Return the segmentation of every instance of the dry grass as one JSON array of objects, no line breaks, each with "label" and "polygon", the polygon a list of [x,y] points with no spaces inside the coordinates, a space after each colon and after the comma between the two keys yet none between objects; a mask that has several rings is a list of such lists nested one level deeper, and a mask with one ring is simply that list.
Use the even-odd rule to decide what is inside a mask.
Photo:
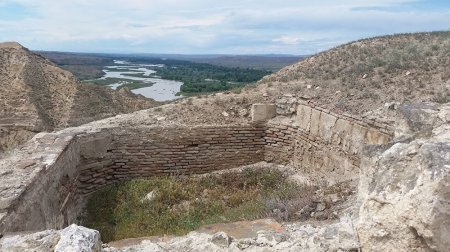
[{"label": "dry grass", "polygon": [[[266,169],[256,170],[251,169],[240,172],[235,172],[197,177],[180,178],[172,177],[156,178],[145,180],[136,180],[119,183],[100,190],[92,196],[88,203],[85,216],[82,220],[82,224],[100,231],[102,236],[102,240],[106,242],[126,238],[169,234],[182,235],[203,225],[217,223],[251,220],[266,217],[274,217],[280,220],[291,220],[296,218],[296,213],[311,203],[314,192],[314,188],[298,185],[288,180],[286,175],[277,170]],[[154,194],[152,200],[143,200],[150,191]]]},{"label": "dry grass", "polygon": [[[263,83],[272,83],[276,82],[287,83],[279,86],[281,93],[297,92],[312,97],[320,103],[332,109],[336,108],[336,105],[344,100],[347,105],[346,110],[351,113],[360,114],[383,106],[384,103],[395,101],[400,102],[447,101],[447,98],[438,97],[434,94],[441,94],[447,91],[447,87],[450,83],[450,32],[434,32],[428,33],[404,34],[366,39],[343,45],[308,58],[297,64],[286,68],[277,73],[264,78]],[[319,90],[304,88],[308,85],[320,86]],[[336,95],[336,91],[340,91],[340,95]],[[347,94],[354,94],[350,96],[343,96]]]}]

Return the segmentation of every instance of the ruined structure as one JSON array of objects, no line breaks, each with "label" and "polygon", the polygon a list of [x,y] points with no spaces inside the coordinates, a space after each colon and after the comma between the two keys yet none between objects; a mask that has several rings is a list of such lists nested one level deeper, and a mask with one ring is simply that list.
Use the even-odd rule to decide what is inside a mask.
[{"label": "ruined structure", "polygon": [[[0,251],[100,251],[236,251],[245,249],[253,251],[450,251],[450,104],[422,103],[436,99],[435,94],[446,94],[449,88],[449,57],[444,45],[438,50],[422,50],[407,72],[401,68],[388,71],[383,68],[361,75],[355,74],[356,58],[364,64],[375,58],[397,53],[405,54],[403,47],[412,41],[421,48],[441,44],[449,45],[448,33],[408,35],[355,42],[314,56],[263,79],[256,88],[252,86],[238,94],[229,93],[182,100],[156,108],[118,116],[51,133],[40,133],[25,144],[5,154],[0,161]],[[101,187],[121,180],[157,176],[206,173],[217,170],[233,168],[261,162],[284,164],[293,169],[301,182],[316,185],[325,190],[330,186],[346,181],[352,182],[353,197],[346,198],[345,207],[332,221],[275,225],[276,233],[259,232],[249,239],[222,232],[212,234],[193,232],[186,236],[155,241],[143,238],[136,244],[124,248],[102,247],[98,232],[74,225],[88,196]],[[15,139],[24,140],[36,132],[25,123],[21,124],[2,120],[0,127],[0,145],[10,146]],[[448,98],[438,96],[440,103]],[[402,105],[406,100],[415,103]],[[343,200],[334,194],[336,201]],[[10,131],[15,126],[18,132]]]},{"label": "ruined structure", "polygon": [[[360,181],[358,201],[361,206],[358,230],[361,241],[361,247],[370,251],[380,246],[379,239],[389,240],[387,248],[402,245],[405,250],[415,248],[445,250],[445,246],[449,245],[447,225],[449,219],[447,202],[448,198],[448,141],[447,124],[450,118],[450,108],[433,105],[424,108],[406,107],[400,111],[404,116],[395,126],[346,114],[337,114],[297,99],[288,105],[282,102],[276,103],[278,116],[272,119],[271,105],[256,105],[259,109],[258,121],[247,124],[233,125],[167,126],[118,127],[124,119],[134,115],[126,115],[96,123],[52,133],[40,133],[25,145],[0,161],[1,170],[0,233],[63,228],[76,221],[87,195],[108,184],[125,179],[170,175],[207,173],[215,170],[232,168],[263,161],[288,164],[294,167],[306,182],[322,186],[348,180]],[[423,212],[399,214],[394,209],[383,210],[386,205],[397,205],[389,200],[390,196],[401,205],[408,205],[414,210]],[[408,161],[433,173],[422,179],[421,174],[409,170]],[[385,187],[391,188],[394,182],[403,184],[408,191],[402,190],[385,196]],[[389,143],[394,139],[396,130],[402,133],[403,139],[397,144]],[[404,215],[409,219],[409,226],[402,228]],[[418,219],[428,225],[414,226]],[[406,193],[414,191],[414,197],[403,197]],[[411,175],[409,180],[402,178],[403,172]],[[413,140],[420,137],[429,138],[431,133],[431,140]],[[406,167],[401,171],[393,171],[394,167]],[[418,201],[429,195],[429,201]],[[401,161],[402,155],[407,155],[408,159]],[[425,184],[426,190],[416,188]],[[389,226],[397,220],[398,226]],[[386,224],[379,222],[387,217]],[[374,228],[380,232],[373,234]]]}]

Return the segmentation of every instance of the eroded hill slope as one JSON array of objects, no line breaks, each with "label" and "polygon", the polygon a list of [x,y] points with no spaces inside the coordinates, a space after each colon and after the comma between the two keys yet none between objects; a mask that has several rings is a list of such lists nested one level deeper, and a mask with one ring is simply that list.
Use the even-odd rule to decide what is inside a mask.
[{"label": "eroded hill slope", "polygon": [[308,58],[294,65],[287,67],[276,73],[266,77],[260,82],[269,86],[273,84],[274,88],[270,88],[274,93],[283,92],[296,93],[315,100],[329,108],[359,114],[376,109],[388,102],[415,102],[428,101],[445,102],[450,100],[450,32],[433,32],[388,36],[366,39],[343,45]]},{"label": "eroded hill slope", "polygon": [[122,113],[126,113],[154,106],[156,102],[133,94],[125,90],[115,91],[102,87],[80,83],[72,74],[59,68],[45,58],[31,52],[17,43],[0,43],[0,151],[4,148],[14,145],[15,140],[24,141],[32,132],[49,131],[59,128],[77,125]]}]

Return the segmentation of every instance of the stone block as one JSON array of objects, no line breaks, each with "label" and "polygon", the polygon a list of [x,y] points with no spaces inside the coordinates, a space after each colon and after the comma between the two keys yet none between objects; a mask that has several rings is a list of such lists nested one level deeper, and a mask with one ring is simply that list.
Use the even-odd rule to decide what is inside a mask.
[{"label": "stone block", "polygon": [[319,134],[320,118],[322,113],[321,111],[314,109],[312,109],[311,114],[310,132],[312,135],[316,136],[320,135]]},{"label": "stone block", "polygon": [[389,142],[390,141],[390,137],[386,134],[380,132],[380,131],[373,129],[369,129],[367,133],[366,142],[368,144],[373,144],[373,145],[377,144],[377,145],[381,144],[385,144]]},{"label": "stone block", "polygon": [[335,125],[336,125],[337,117],[334,116],[323,112],[322,113],[320,117],[319,131],[319,135],[323,140],[327,142],[331,142],[334,129]]},{"label": "stone block", "polygon": [[332,143],[335,145],[341,146],[341,147],[344,151],[348,151],[350,146],[351,140],[352,129],[352,125],[349,121],[345,119],[339,118],[336,123],[334,130],[332,139]]},{"label": "stone block", "polygon": [[87,140],[88,141],[83,142],[80,148],[80,152],[81,156],[87,159],[94,158],[101,158],[105,156],[109,147],[110,147],[112,141],[111,137],[103,136],[105,137],[101,137]]},{"label": "stone block", "polygon": [[276,115],[276,105],[274,104],[253,104],[251,113],[252,117],[252,121],[256,122],[267,121],[275,117]]},{"label": "stone block", "polygon": [[364,127],[358,124],[353,124],[352,131],[351,140],[351,144],[350,148],[351,154],[361,154],[362,149],[366,143],[367,128]]}]

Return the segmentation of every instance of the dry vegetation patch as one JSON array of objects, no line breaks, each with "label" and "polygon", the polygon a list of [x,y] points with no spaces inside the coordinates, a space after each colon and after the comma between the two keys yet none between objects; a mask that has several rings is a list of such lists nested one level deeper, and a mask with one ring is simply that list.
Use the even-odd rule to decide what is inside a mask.
[{"label": "dry vegetation patch", "polygon": [[246,169],[241,172],[229,172],[221,174],[212,174],[204,176],[186,177],[162,177],[143,180],[135,180],[118,183],[107,187],[95,193],[90,199],[86,209],[86,213],[82,220],[84,226],[100,230],[104,242],[121,239],[135,237],[165,235],[181,235],[207,224],[230,222],[245,220],[253,220],[265,217],[273,217],[283,220],[292,220],[299,217],[295,213],[312,203],[312,199],[315,189],[311,187],[299,185],[291,181],[285,173],[274,169]]}]

